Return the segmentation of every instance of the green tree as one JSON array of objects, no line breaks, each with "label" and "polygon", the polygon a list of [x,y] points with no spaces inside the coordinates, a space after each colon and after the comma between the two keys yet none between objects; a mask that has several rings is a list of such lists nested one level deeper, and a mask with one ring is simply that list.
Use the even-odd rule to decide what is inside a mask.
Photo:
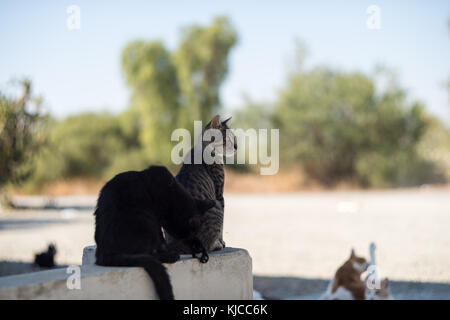
[{"label": "green tree", "polygon": [[430,124],[426,132],[418,145],[418,151],[421,156],[437,166],[444,175],[447,181],[450,181],[450,130],[437,118],[430,117],[429,122]]},{"label": "green tree", "polygon": [[0,194],[6,186],[16,184],[22,181],[30,175],[32,169],[28,164],[30,159],[34,157],[39,149],[45,142],[44,127],[48,118],[41,110],[42,99],[38,97],[33,96],[31,82],[28,80],[22,80],[21,85],[23,91],[19,98],[9,97],[4,94],[0,93],[0,185]]},{"label": "green tree", "polygon": [[210,120],[213,114],[217,112],[221,105],[220,96],[220,87],[228,72],[228,58],[230,51],[237,42],[237,34],[227,18],[223,17],[217,17],[210,26],[204,27],[196,25],[182,29],[181,43],[173,54],[182,95],[181,99],[186,106],[183,113],[183,118],[189,121],[184,125],[191,125],[193,120],[202,120],[204,124]]},{"label": "green tree", "polygon": [[[232,124],[233,128],[243,129],[245,131],[249,129],[270,129],[274,128],[273,120],[274,116],[274,109],[272,103],[262,102],[257,102],[253,100],[248,96],[244,96],[243,107],[233,110],[228,111],[233,115]],[[254,172],[255,174],[259,172],[260,164],[258,163],[255,165],[250,163],[249,151],[248,147],[250,142],[250,138],[245,138],[245,146],[243,140],[239,141],[239,149],[246,148],[245,159],[246,159],[244,164],[238,164],[237,159],[238,153],[234,154],[235,159],[234,164],[227,165],[227,167],[235,171],[244,172]],[[272,154],[270,149],[271,143],[266,144],[268,145],[259,145],[259,147],[268,148],[268,154]],[[270,132],[269,134],[269,140],[270,138]]]},{"label": "green tree", "polygon": [[170,158],[170,133],[179,121],[178,117],[181,106],[179,99],[180,93],[176,71],[169,52],[164,48],[163,44],[157,41],[150,42],[136,41],[126,46],[122,53],[122,67],[126,82],[132,91],[130,106],[123,117],[127,119],[123,124],[128,132],[134,131],[148,156],[161,155],[160,160],[167,163]]},{"label": "green tree", "polygon": [[84,177],[103,178],[108,169],[120,155],[127,154],[130,148],[127,144],[127,139],[122,130],[118,118],[106,113],[94,114],[96,113],[84,113],[79,115],[69,117],[53,125],[49,136],[48,143],[35,161],[35,171],[29,182],[32,186],[37,187],[47,182],[78,177]]},{"label": "green tree", "polygon": [[215,19],[211,25],[206,27],[194,26],[183,29],[179,47],[170,53],[160,41],[134,41],[127,45],[122,52],[122,68],[127,85],[131,88],[132,95],[129,108],[122,117],[128,120],[123,122],[127,132],[133,132],[137,135],[146,156],[154,161],[170,165],[170,151],[172,146],[170,139],[173,129],[179,127],[192,128],[192,120],[198,120],[209,121],[215,109],[220,107],[219,89],[227,73],[229,53],[236,41],[236,33],[226,18],[220,17]]},{"label": "green tree", "polygon": [[282,157],[287,162],[300,162],[308,174],[323,183],[331,185],[343,180],[351,180],[363,185],[380,187],[410,185],[432,181],[436,177],[433,165],[418,155],[417,146],[428,126],[428,119],[422,105],[418,103],[408,103],[404,92],[396,83],[395,78],[384,72],[387,85],[384,89],[377,87],[375,78],[358,72],[342,72],[323,67],[306,70],[301,65],[289,75],[286,85],[282,90],[275,111],[276,126],[280,127]]}]

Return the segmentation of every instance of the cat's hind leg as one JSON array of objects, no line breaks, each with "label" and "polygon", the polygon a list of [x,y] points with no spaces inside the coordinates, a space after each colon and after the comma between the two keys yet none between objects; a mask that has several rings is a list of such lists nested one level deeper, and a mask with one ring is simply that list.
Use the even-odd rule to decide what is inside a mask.
[{"label": "cat's hind leg", "polygon": [[221,250],[225,248],[225,242],[219,238],[219,239],[216,240],[212,246],[211,251],[217,251]]},{"label": "cat's hind leg", "polygon": [[205,263],[208,262],[209,258],[208,252],[207,251],[203,244],[197,239],[195,239],[192,243],[192,257],[195,258],[196,258],[196,254],[197,252],[201,252],[201,254],[200,258],[198,258],[201,263]]},{"label": "cat's hind leg", "polygon": [[[226,244],[223,239],[223,222],[222,224],[220,234],[218,240],[219,243],[221,247],[220,249],[216,249],[219,250],[224,249],[226,246]],[[216,244],[213,246],[217,248],[220,246],[217,244]]]},{"label": "cat's hind leg", "polygon": [[207,263],[209,260],[209,256],[206,249],[203,249],[202,254],[199,259],[200,262],[203,263]]}]

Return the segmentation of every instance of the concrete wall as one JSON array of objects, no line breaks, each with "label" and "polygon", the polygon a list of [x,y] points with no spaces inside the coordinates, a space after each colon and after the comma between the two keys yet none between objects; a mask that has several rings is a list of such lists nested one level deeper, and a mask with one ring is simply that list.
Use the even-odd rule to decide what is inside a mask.
[{"label": "concrete wall", "polygon": [[[80,281],[81,289],[69,289],[68,285],[76,283],[73,271],[68,274],[66,269],[57,269],[7,277],[0,277],[0,299],[157,299],[153,284],[147,274],[142,268],[102,267],[95,265],[95,247],[88,247],[84,249],[83,264],[79,269],[81,273]],[[208,263],[202,264],[188,256],[182,256],[181,260],[174,264],[165,264],[171,279],[176,299],[252,299],[253,295],[252,261],[247,251],[242,249],[228,248],[211,254]]]}]

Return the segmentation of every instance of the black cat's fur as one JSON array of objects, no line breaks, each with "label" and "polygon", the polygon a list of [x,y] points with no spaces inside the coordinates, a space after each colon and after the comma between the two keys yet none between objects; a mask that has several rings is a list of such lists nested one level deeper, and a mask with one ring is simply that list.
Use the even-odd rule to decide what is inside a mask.
[{"label": "black cat's fur", "polygon": [[55,267],[55,265],[54,258],[57,252],[56,247],[54,244],[49,244],[47,250],[37,254],[35,254],[35,258],[34,263],[40,267],[41,268],[51,268]]},{"label": "black cat's fur", "polygon": [[190,244],[194,256],[195,252],[203,252],[200,262],[206,262],[208,258],[207,252],[195,235],[201,223],[201,215],[215,204],[212,200],[196,200],[180,185],[165,167],[157,166],[152,166],[147,169],[139,172],[131,171],[119,174],[105,184],[100,192],[95,213],[96,224],[95,233],[95,240],[97,244],[96,257],[96,264],[104,266],[132,266],[143,267],[152,279],[160,299],[174,299],[173,292],[168,273],[162,263],[172,263],[179,260],[179,253],[168,249],[162,231],[162,227],[169,231]]}]

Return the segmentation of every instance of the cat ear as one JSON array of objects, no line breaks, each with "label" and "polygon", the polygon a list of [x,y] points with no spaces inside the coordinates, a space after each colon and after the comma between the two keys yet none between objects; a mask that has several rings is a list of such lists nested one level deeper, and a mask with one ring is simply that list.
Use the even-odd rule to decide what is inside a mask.
[{"label": "cat ear", "polygon": [[217,115],[210,121],[209,125],[209,129],[210,128],[216,129],[220,127],[220,117],[221,116]]},{"label": "cat ear", "polygon": [[233,117],[229,117],[229,118],[221,122],[221,123],[223,126],[227,124],[227,122]]},{"label": "cat ear", "polygon": [[197,207],[200,211],[202,213],[206,212],[208,210],[214,206],[215,206],[216,201],[215,200],[207,199],[203,200],[197,199],[196,202]]},{"label": "cat ear", "polygon": [[351,257],[350,255],[351,258],[355,257],[355,251],[353,247],[351,250]]},{"label": "cat ear", "polygon": [[381,282],[381,287],[385,289],[389,288],[389,280],[388,278],[384,278]]}]

